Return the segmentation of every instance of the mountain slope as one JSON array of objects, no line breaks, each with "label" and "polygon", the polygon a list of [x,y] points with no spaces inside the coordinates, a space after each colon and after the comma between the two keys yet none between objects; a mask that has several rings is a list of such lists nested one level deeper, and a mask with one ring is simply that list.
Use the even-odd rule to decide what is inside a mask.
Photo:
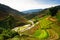
[{"label": "mountain slope", "polygon": [[[23,13],[13,9],[5,5],[1,4],[0,5],[0,28],[2,24],[3,27],[5,24],[8,29],[9,25],[10,25],[10,28],[11,27],[18,26],[22,23],[24,25],[27,20],[28,19],[25,19],[23,15],[25,15]],[[13,26],[12,26],[11,25],[15,25]],[[6,23],[7,23],[8,24],[6,24]],[[7,27],[7,25],[8,25],[8,26]]]}]

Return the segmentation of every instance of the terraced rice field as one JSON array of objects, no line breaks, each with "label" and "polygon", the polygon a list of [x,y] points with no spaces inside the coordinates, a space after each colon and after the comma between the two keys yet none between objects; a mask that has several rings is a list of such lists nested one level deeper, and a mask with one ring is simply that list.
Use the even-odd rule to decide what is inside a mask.
[{"label": "terraced rice field", "polygon": [[46,30],[38,30],[34,33],[34,37],[36,37],[40,39],[43,39],[48,37],[49,35]]},{"label": "terraced rice field", "polygon": [[[59,39],[59,34],[58,30],[59,28],[60,30],[60,28],[57,27],[60,27],[58,25],[51,21],[46,19],[46,17],[44,17],[44,18],[40,20],[38,25],[40,26],[40,30],[38,30],[34,33],[34,37],[35,36],[41,39],[42,40],[42,39],[45,40],[44,38],[46,38],[46,40],[55,40]],[[44,30],[42,33],[41,30]],[[54,28],[54,26],[55,26],[55,27]],[[57,29],[56,30],[56,28],[57,28]],[[57,34],[57,32],[58,32],[58,33]]]},{"label": "terraced rice field", "polygon": [[47,39],[48,40],[55,40],[59,39],[59,35],[52,29],[48,29],[47,32],[48,30],[49,36]]},{"label": "terraced rice field", "polygon": [[[30,37],[29,37],[28,36],[29,40],[32,38],[29,38],[32,37],[34,39],[34,38],[38,38],[36,39],[35,40],[39,39],[40,40],[58,40],[60,37],[60,30],[59,32],[60,28],[57,24],[56,24],[50,20],[45,19],[48,17],[46,15],[45,17],[40,19],[39,23],[34,27],[29,30],[25,31],[24,33],[25,35],[29,35]],[[24,38],[23,37],[23,39],[24,39]]]}]

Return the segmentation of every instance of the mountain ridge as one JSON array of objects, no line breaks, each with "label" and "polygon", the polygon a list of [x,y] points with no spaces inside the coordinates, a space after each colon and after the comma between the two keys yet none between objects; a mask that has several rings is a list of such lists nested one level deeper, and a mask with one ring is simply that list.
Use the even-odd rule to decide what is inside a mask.
[{"label": "mountain ridge", "polygon": [[44,10],[42,9],[30,9],[32,10],[22,11],[22,12],[26,14],[29,13],[27,14],[32,14],[34,12],[38,12]]}]

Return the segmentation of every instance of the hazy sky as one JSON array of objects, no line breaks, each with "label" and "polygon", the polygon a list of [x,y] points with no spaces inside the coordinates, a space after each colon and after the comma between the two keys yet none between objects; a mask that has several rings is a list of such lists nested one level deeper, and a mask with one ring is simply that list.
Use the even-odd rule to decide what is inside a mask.
[{"label": "hazy sky", "polygon": [[33,9],[40,9],[41,8],[42,9],[47,8],[53,6],[60,5],[60,0],[0,0],[0,3],[7,5],[17,10],[22,11]]}]

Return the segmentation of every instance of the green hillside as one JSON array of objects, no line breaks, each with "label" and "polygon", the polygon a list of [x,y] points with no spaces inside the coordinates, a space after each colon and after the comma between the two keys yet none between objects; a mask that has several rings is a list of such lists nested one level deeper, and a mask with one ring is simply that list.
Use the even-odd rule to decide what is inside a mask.
[{"label": "green hillside", "polygon": [[[31,35],[30,33],[29,35],[31,35],[33,38],[38,38],[39,40],[48,40],[49,39],[50,40],[51,39],[51,40],[55,40],[60,38],[60,33],[59,33],[60,26],[55,23],[55,22],[52,22],[52,20],[49,20],[47,19],[49,16],[44,16],[42,19],[39,20],[39,24],[36,25],[38,27],[39,26],[40,28],[39,28]],[[28,34],[28,32],[27,33],[25,33],[26,31],[24,32],[26,36]],[[23,39],[26,39],[26,38],[23,38]],[[22,38],[23,36],[21,36]],[[53,37],[51,38],[51,37]],[[31,30],[31,29],[30,29]],[[29,31],[29,30],[28,31]],[[31,32],[31,31],[30,31]]]},{"label": "green hillside", "polygon": [[[32,36],[33,36],[42,40],[44,40],[46,39],[46,40],[59,40],[60,37],[59,30],[60,29],[60,25],[59,25],[60,24],[60,6],[51,7],[51,8],[46,9],[40,12],[40,13],[42,13],[42,14],[40,14],[38,13],[38,15],[32,19],[35,19],[36,20],[36,22],[39,22],[40,23],[35,26],[36,27],[36,26],[39,27],[38,30],[35,30],[35,31]],[[41,32],[43,29],[45,32]],[[43,36],[45,34],[45,36]],[[31,29],[34,30],[34,29]],[[30,31],[32,33],[32,32]],[[27,33],[28,34],[28,32]],[[45,33],[43,34],[43,33]],[[43,14],[43,15],[42,15]],[[29,31],[29,30],[28,31]],[[31,35],[31,34],[30,34]],[[42,35],[42,36],[41,36]]]},{"label": "green hillside", "polygon": [[[26,15],[23,13],[13,9],[7,6],[0,4],[0,40],[60,40],[60,30],[59,32],[60,28],[60,6],[57,6],[49,8],[43,9],[42,11],[35,13],[31,13],[33,14]],[[29,19],[29,20],[28,21],[28,19]]]}]

